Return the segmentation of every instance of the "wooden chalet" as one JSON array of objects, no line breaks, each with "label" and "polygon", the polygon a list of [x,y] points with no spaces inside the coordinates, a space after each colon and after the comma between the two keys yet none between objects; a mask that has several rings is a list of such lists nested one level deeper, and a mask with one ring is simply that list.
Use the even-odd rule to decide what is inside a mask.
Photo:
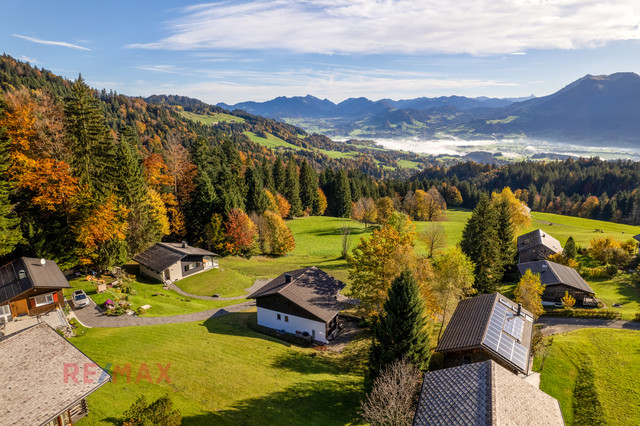
[{"label": "wooden chalet", "polygon": [[517,247],[519,262],[527,262],[540,260],[544,260],[549,256],[553,254],[561,253],[563,249],[559,241],[541,229],[536,230],[517,237]]},{"label": "wooden chalet", "polygon": [[343,306],[342,297],[339,293],[346,285],[313,265],[313,267],[301,269],[284,273],[271,281],[248,297],[256,300],[257,310],[257,321],[259,325],[293,334],[309,337],[314,341],[327,343],[337,326],[337,315]]},{"label": "wooden chalet", "polygon": [[10,321],[16,317],[24,315],[32,316],[45,314],[59,307],[63,307],[65,302],[62,289],[71,287],[69,283],[55,262],[50,260],[22,257],[0,267],[0,323]]},{"label": "wooden chalet", "polygon": [[174,282],[186,277],[209,269],[218,267],[218,263],[215,258],[216,254],[206,250],[190,246],[184,241],[181,243],[170,243],[160,242],[134,257],[134,260],[140,264],[140,269],[142,273],[161,282]]},{"label": "wooden chalet", "polygon": [[543,392],[526,380],[513,374],[494,361],[487,361],[429,372],[425,373],[415,415],[413,421],[414,426],[486,425],[521,426],[563,426],[564,422],[560,406],[557,400]]},{"label": "wooden chalet", "polygon": [[443,353],[445,367],[451,367],[489,360],[493,360],[514,373],[529,374],[534,317],[531,313],[499,293],[481,295],[460,301],[437,345],[436,351]]},{"label": "wooden chalet", "polygon": [[588,306],[592,306],[597,303],[594,298],[595,293],[589,285],[580,275],[575,269],[553,262],[543,260],[533,262],[521,263],[517,265],[521,275],[525,274],[527,270],[531,270],[532,273],[540,275],[541,282],[544,287],[544,292],[542,296],[543,303],[547,302],[549,303],[560,302],[567,292],[575,299],[578,305]]},{"label": "wooden chalet", "polygon": [[111,377],[74,346],[44,322],[0,339],[0,357],[2,364],[0,371],[0,401],[0,423],[4,425],[25,425],[70,426],[88,414],[87,396],[109,381]]}]

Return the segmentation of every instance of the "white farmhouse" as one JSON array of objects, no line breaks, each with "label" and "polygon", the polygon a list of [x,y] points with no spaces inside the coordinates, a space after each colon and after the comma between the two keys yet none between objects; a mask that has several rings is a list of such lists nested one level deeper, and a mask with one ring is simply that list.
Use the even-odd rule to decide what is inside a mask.
[{"label": "white farmhouse", "polygon": [[337,326],[337,316],[343,305],[341,301],[343,298],[339,293],[346,285],[314,266],[284,273],[271,281],[248,297],[256,300],[257,310],[257,321],[259,325],[277,330],[281,330],[289,333],[311,337],[314,341],[326,343]]},{"label": "white farmhouse", "polygon": [[156,279],[162,282],[176,281],[186,277],[209,269],[218,267],[218,263],[215,258],[216,254],[200,248],[190,246],[184,241],[181,243],[170,243],[160,242],[134,257],[134,260],[140,264],[140,270],[143,274]]}]

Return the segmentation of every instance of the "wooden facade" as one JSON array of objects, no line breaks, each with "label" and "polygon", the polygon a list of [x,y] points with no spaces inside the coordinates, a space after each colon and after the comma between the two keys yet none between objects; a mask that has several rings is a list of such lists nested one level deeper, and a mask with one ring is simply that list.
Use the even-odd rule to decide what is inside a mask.
[{"label": "wooden facade", "polygon": [[[57,307],[63,308],[65,303],[63,291],[54,289],[34,289],[26,293],[18,296],[4,304],[10,307],[12,317],[16,317],[24,315],[32,316],[41,315],[49,312]],[[47,300],[38,300],[46,297]]]},{"label": "wooden facade", "polygon": [[561,302],[563,297],[565,296],[565,292],[567,292],[576,300],[576,304],[581,305],[583,304],[586,298],[592,298],[595,294],[580,290],[575,288],[567,285],[561,284],[555,285],[548,285],[544,286],[544,292],[542,296],[542,300],[546,302]]},{"label": "wooden facade", "polygon": [[83,398],[70,408],[65,410],[56,417],[44,425],[42,426],[71,426],[77,422],[81,419],[88,415],[88,407],[86,399]]},{"label": "wooden facade", "polygon": [[511,365],[505,362],[499,357],[482,348],[471,348],[466,350],[444,353],[444,368],[450,368],[459,366],[492,360],[513,373],[517,375],[519,371]]}]

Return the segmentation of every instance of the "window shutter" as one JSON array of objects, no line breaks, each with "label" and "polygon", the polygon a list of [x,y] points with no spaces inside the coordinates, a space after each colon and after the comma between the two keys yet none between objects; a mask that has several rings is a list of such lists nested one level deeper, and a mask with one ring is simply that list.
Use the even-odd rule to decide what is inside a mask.
[{"label": "window shutter", "polygon": [[30,301],[31,307],[34,308],[36,307],[36,303],[35,298],[31,298]]},{"label": "window shutter", "polygon": [[57,292],[53,294],[53,298],[54,302],[58,302],[58,292]]}]

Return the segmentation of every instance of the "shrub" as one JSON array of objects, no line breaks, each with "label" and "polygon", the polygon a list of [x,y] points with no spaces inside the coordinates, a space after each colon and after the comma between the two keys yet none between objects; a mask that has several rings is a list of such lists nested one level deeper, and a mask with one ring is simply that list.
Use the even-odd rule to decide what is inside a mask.
[{"label": "shrub", "polygon": [[133,290],[133,285],[129,282],[122,282],[121,286],[120,284],[120,289],[122,293],[129,294],[131,294]]},{"label": "shrub", "polygon": [[179,426],[181,423],[182,417],[179,410],[173,410],[173,405],[169,396],[164,396],[149,404],[143,394],[138,398],[123,415],[122,422],[123,426],[144,426],[148,425]]},{"label": "shrub", "polygon": [[147,310],[141,307],[140,306],[137,310],[137,314],[139,315],[143,315],[146,314]]},{"label": "shrub", "polygon": [[562,299],[563,304],[567,307],[570,308],[571,308],[575,305],[576,301],[568,292],[569,291],[565,291],[565,295]]},{"label": "shrub", "polygon": [[635,321],[640,322],[640,313],[636,313],[635,316]]}]

